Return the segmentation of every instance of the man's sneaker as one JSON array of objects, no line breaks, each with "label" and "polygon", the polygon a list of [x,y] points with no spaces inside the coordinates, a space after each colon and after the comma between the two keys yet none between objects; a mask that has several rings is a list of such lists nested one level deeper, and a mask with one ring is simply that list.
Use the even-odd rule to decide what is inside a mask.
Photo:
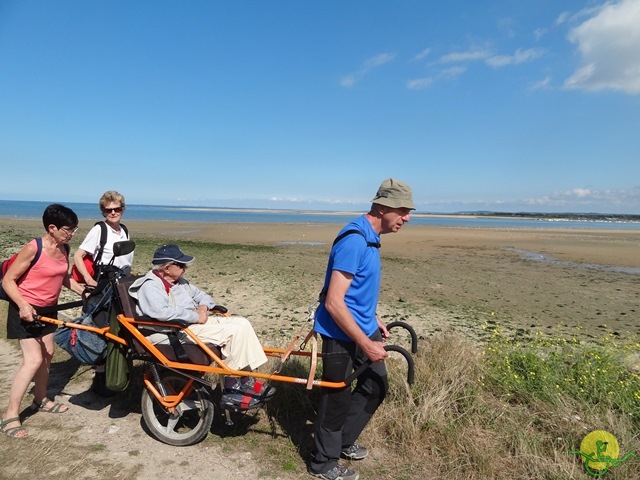
[{"label": "man's sneaker", "polygon": [[355,471],[353,471],[342,465],[337,465],[332,469],[322,473],[316,473],[310,470],[308,471],[312,476],[326,480],[358,480],[359,476]]},{"label": "man's sneaker", "polygon": [[342,457],[351,460],[359,460],[363,459],[368,456],[368,449],[365,447],[357,443],[355,443],[347,448],[343,448],[341,452]]}]

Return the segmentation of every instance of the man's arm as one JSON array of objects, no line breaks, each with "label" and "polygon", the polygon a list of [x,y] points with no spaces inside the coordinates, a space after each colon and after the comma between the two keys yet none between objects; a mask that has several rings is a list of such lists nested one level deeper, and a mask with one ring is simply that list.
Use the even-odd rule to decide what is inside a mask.
[{"label": "man's arm", "polygon": [[216,305],[216,303],[211,296],[201,290],[197,287],[191,283],[185,281],[192,297],[194,302],[199,306],[206,306],[208,310],[213,309]]},{"label": "man's arm", "polygon": [[82,295],[84,292],[84,286],[75,281],[69,273],[67,273],[63,281],[63,286],[78,294],[78,295]]},{"label": "man's arm", "polygon": [[347,291],[353,279],[353,275],[336,270],[333,270],[331,275],[325,301],[325,307],[340,329],[358,345],[372,362],[383,361],[388,355],[382,343],[370,340],[367,336],[357,324],[349,310],[344,300]]},{"label": "man's arm", "polygon": [[138,306],[141,313],[159,321],[164,321],[183,320],[192,323],[201,323],[202,315],[197,311],[186,308],[180,305],[171,305],[169,301],[169,297],[162,286],[153,281],[148,280],[141,285],[138,291]]}]

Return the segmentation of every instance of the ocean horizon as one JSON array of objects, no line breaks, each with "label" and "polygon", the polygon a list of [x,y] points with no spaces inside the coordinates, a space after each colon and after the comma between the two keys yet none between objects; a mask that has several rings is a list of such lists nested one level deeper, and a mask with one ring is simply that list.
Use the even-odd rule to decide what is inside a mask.
[{"label": "ocean horizon", "polygon": [[[343,224],[365,212],[363,211],[336,211],[255,209],[247,208],[225,208],[213,207],[127,204],[123,222],[129,220],[140,221],[195,222],[218,223],[274,223],[297,224]],[[601,218],[591,219],[564,218],[556,216],[551,218],[539,217],[505,217],[468,214],[412,213],[410,223],[416,225],[424,225],[479,228],[516,228],[541,229],[558,228],[581,229],[609,229],[640,230],[640,222]],[[40,219],[44,210],[51,202],[32,201],[0,200],[0,217],[27,219]],[[63,204],[74,210],[81,220],[102,220],[97,203],[62,202]]]}]

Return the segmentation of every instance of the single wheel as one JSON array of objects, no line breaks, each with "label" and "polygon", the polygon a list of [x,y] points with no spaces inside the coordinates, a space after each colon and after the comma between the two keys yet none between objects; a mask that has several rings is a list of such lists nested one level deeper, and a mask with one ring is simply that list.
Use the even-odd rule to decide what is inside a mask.
[{"label": "single wheel", "polygon": [[193,382],[189,385],[189,378],[170,371],[165,371],[160,374],[160,385],[155,385],[160,392],[163,388],[167,396],[183,394],[183,400],[175,406],[172,412],[160,403],[146,387],[142,392],[141,405],[142,415],[146,425],[154,437],[167,444],[175,446],[187,446],[197,443],[206,437],[211,427],[214,413],[214,407],[205,388]]}]

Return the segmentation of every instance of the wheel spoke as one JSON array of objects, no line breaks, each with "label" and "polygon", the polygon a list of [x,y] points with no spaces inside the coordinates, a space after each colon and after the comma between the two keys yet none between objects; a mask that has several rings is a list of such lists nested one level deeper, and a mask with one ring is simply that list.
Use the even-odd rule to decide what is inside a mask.
[{"label": "wheel spoke", "polygon": [[166,429],[167,434],[168,433],[175,432],[176,427],[181,417],[181,415],[177,414],[173,414],[168,417],[168,419]]},{"label": "wheel spoke", "polygon": [[202,408],[202,404],[203,403],[198,400],[194,399],[185,399],[180,403],[179,408],[181,412],[192,410],[201,410]]}]

